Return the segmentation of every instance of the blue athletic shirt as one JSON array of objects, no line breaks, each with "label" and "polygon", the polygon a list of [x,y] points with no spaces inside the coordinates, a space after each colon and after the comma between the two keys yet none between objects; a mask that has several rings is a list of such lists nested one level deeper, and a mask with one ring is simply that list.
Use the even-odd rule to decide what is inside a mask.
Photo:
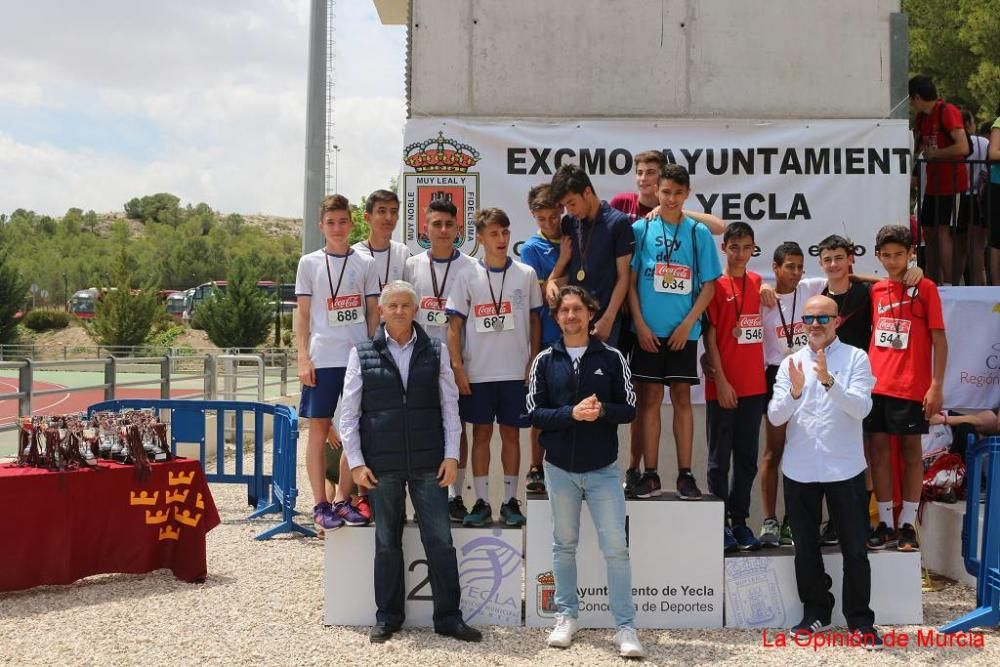
[{"label": "blue athletic shirt", "polygon": [[[534,269],[540,282],[547,280],[558,259],[560,250],[559,244],[550,240],[537,232],[522,244],[520,251],[520,260]],[[561,331],[555,322],[546,301],[541,311],[542,333],[542,344],[547,346],[551,344],[561,336]]]},{"label": "blue athletic shirt", "polygon": [[[635,243],[631,269],[638,274],[637,286],[641,313],[647,325],[658,338],[667,338],[689,313],[704,283],[718,278],[721,274],[721,265],[712,235],[706,226],[684,216],[678,225],[672,225],[657,217],[651,221],[639,220],[632,224]],[[691,329],[688,340],[697,340],[701,333],[700,318]],[[668,240],[674,248],[671,253],[666,252]]]}]

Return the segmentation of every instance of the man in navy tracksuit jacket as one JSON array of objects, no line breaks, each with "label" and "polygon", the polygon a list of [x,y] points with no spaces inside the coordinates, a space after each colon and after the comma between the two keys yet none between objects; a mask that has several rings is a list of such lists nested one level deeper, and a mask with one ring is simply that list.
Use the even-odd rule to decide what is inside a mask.
[{"label": "man in navy tracksuit jacket", "polygon": [[539,441],[545,453],[544,467],[553,520],[553,568],[555,583],[556,624],[548,639],[549,646],[568,647],[576,631],[579,608],[577,589],[576,547],[578,543],[582,502],[587,501],[606,563],[609,607],[616,625],[615,643],[623,657],[640,657],[644,654],[634,624],[634,606],[631,593],[631,573],[625,531],[625,502],[618,463],[618,425],[631,422],[635,415],[635,399],[629,368],[621,353],[588,334],[591,320],[599,307],[596,301],[581,287],[569,286],[561,289],[552,312],[564,336],[535,358],[530,371],[527,410],[533,426],[541,430]]}]

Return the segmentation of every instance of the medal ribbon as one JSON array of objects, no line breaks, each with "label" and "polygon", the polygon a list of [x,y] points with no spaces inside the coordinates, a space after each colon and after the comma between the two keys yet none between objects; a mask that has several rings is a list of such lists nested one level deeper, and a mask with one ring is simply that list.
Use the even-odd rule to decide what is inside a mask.
[{"label": "medal ribbon", "polygon": [[449,258],[447,261],[447,265],[443,280],[439,289],[435,271],[434,268],[434,259],[429,251],[428,254],[433,293],[436,299],[440,300],[445,289],[451,266],[457,252],[456,250]]},{"label": "medal ribbon", "polygon": [[[779,298],[777,305],[778,312],[785,332],[787,346],[790,350],[793,345],[793,332],[789,327],[784,315],[781,301]],[[791,321],[794,325],[797,299],[797,286],[793,297]]]},{"label": "medal ribbon", "polygon": [[324,252],[326,272],[332,300],[330,304],[335,304],[342,282],[348,259],[350,254],[350,249],[347,255],[344,256],[338,279],[337,287],[334,289],[332,281],[332,277],[329,265],[329,253]]},{"label": "medal ribbon", "polygon": [[494,316],[499,316],[501,308],[506,275],[508,269],[510,264],[509,258],[508,261],[505,265],[502,276],[499,299],[497,299],[494,293],[490,276],[492,272],[489,266],[484,263],[484,265],[487,271],[487,281],[489,288],[492,302],[495,308]]},{"label": "medal ribbon", "polygon": [[[390,245],[386,248],[387,258],[386,265],[385,280],[379,279],[379,286],[380,292],[388,280],[390,270],[392,245],[390,241]],[[366,241],[366,245],[373,259],[375,259],[375,251],[368,240]]]}]

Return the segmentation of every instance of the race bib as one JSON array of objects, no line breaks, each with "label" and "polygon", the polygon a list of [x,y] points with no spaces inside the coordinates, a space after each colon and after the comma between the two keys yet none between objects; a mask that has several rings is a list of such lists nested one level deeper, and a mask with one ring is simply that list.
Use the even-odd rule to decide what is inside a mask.
[{"label": "race bib", "polygon": [[515,330],[515,325],[510,301],[503,301],[500,305],[500,312],[497,314],[495,304],[479,304],[474,306],[473,317],[477,334]]},{"label": "race bib", "polygon": [[879,347],[898,349],[907,349],[911,327],[911,321],[903,319],[883,318],[879,318],[875,328],[875,345]]},{"label": "race bib", "polygon": [[656,263],[654,271],[653,284],[655,292],[682,295],[689,295],[692,291],[692,279],[691,267],[676,264]]},{"label": "race bib", "polygon": [[759,314],[741,314],[737,325],[738,331],[738,343],[742,345],[745,344],[757,344],[763,342],[763,335],[762,316]]},{"label": "race bib", "polygon": [[442,298],[436,298],[432,296],[425,296],[420,301],[417,321],[424,326],[445,326],[448,322],[448,318],[444,308],[448,299]]},{"label": "race bib", "polygon": [[791,324],[792,334],[792,342],[791,347],[788,347],[788,341],[786,333],[787,329],[783,324],[776,327],[776,335],[780,341],[786,345],[788,353],[793,353],[804,347],[808,344],[808,335],[804,324],[801,321]]},{"label": "race bib", "polygon": [[327,299],[327,315],[328,325],[336,327],[345,326],[349,326],[364,322],[364,310],[362,296],[358,294],[354,295],[350,295],[338,296],[335,301],[332,297]]}]

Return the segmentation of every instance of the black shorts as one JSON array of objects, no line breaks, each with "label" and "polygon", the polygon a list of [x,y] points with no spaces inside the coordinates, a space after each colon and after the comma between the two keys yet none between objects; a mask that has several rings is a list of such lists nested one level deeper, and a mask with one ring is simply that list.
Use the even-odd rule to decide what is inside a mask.
[{"label": "black shorts", "polygon": [[922,201],[918,216],[920,227],[951,226],[956,197],[955,195],[935,195],[925,194]]},{"label": "black shorts", "polygon": [[969,193],[964,193],[959,196],[959,207],[957,221],[958,228],[963,231],[967,230],[970,225],[978,227],[985,227],[987,223],[983,209],[984,199],[980,197],[975,197]]},{"label": "black shorts", "polygon": [[894,435],[918,435],[927,434],[929,430],[929,422],[925,419],[922,402],[881,395],[873,394],[873,406],[868,416],[864,419],[863,426],[864,431],[871,433],[884,433]]},{"label": "black shorts", "polygon": [[675,382],[696,385],[700,384],[697,365],[697,341],[689,340],[681,351],[671,351],[666,338],[659,338],[660,346],[658,353],[651,353],[644,351],[636,340],[629,358],[632,380],[638,382],[658,383],[669,385]]},{"label": "black shorts", "polygon": [[617,342],[609,340],[609,344],[618,348],[622,355],[629,358],[633,349],[637,347],[636,334],[632,330],[627,320],[624,320],[620,330]]},{"label": "black shorts", "polygon": [[[765,373],[767,392],[767,402],[768,404],[773,397],[774,387],[776,381],[776,377],[779,369],[779,365],[767,365]],[[767,406],[765,403],[764,409],[765,415],[767,411]]]}]

